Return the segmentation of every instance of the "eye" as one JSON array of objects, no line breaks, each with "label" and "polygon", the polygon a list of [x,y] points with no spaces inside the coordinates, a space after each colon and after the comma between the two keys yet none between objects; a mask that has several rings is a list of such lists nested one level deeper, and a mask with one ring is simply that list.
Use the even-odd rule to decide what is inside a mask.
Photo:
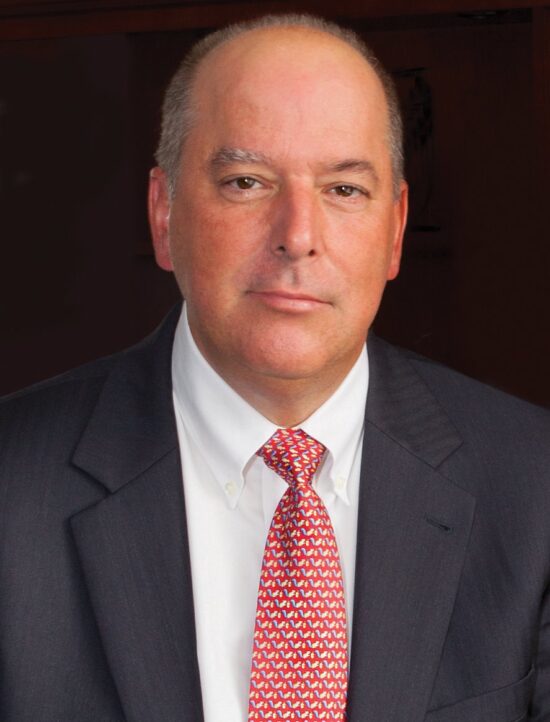
[{"label": "eye", "polygon": [[260,184],[256,179],[246,176],[241,176],[227,181],[227,185],[237,189],[245,191],[254,189]]},{"label": "eye", "polygon": [[218,181],[218,187],[221,194],[224,198],[230,201],[240,203],[246,203],[259,201],[268,196],[273,185],[263,178],[258,179],[257,177],[245,175],[234,175],[228,176]]},{"label": "eye", "polygon": [[345,184],[341,184],[333,187],[329,190],[334,194],[343,198],[353,198],[357,197],[361,195],[366,195],[366,192],[355,186]]}]

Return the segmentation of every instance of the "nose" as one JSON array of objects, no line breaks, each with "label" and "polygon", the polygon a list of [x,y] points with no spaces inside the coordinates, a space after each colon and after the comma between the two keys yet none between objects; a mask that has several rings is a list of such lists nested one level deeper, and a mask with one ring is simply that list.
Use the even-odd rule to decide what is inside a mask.
[{"label": "nose", "polygon": [[321,211],[318,204],[314,190],[305,188],[295,189],[287,188],[279,197],[271,227],[271,247],[274,254],[289,260],[296,260],[304,258],[318,256],[322,248],[321,228],[322,224]]}]

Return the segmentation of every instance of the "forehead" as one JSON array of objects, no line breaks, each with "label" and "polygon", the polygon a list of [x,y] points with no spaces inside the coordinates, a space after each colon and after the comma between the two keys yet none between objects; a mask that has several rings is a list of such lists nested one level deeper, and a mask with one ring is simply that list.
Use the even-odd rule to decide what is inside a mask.
[{"label": "forehead", "polygon": [[[247,32],[215,49],[203,61],[197,73],[193,91],[194,106],[198,115],[196,127],[202,137],[223,135],[223,144],[241,147],[244,134],[247,147],[253,141],[256,133],[264,139],[267,134],[279,141],[287,135],[287,142],[295,147],[301,143],[309,145],[317,138],[322,143],[336,142],[361,143],[386,142],[388,125],[386,97],[379,79],[360,53],[343,41],[326,33],[300,28],[272,28]],[[242,138],[230,138],[231,134],[239,134]]]}]

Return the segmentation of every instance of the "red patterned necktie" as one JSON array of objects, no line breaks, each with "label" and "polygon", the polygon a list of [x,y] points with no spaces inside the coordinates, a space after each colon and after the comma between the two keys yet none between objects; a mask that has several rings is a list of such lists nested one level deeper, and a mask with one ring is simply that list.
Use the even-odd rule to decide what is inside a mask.
[{"label": "red patterned necktie", "polygon": [[275,510],[264,551],[257,606],[249,703],[249,722],[264,720],[328,720],[342,722],[345,718],[347,683],[347,636],[343,584],[337,546],[332,525],[324,504],[312,487],[312,479],[326,448],[300,429],[279,429],[257,453],[289,486]]}]

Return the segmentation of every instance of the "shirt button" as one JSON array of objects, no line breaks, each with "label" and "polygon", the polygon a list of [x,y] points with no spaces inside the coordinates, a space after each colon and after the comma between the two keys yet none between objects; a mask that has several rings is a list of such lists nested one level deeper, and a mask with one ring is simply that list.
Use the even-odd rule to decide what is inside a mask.
[{"label": "shirt button", "polygon": [[237,489],[236,485],[233,481],[229,481],[231,482],[226,483],[225,488],[226,493],[231,496],[235,494]]},{"label": "shirt button", "polygon": [[336,489],[341,490],[345,487],[346,483],[346,479],[342,477],[338,477],[335,482],[335,485]]}]

